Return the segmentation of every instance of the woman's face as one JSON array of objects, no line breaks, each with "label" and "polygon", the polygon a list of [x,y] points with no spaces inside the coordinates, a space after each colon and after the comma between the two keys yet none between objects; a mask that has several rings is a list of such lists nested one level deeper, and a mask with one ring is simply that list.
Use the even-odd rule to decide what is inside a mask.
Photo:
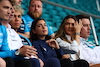
[{"label": "woman's face", "polygon": [[39,35],[40,36],[44,36],[48,34],[48,30],[46,22],[43,20],[39,20],[36,25],[35,28],[35,30],[33,30],[33,33]]},{"label": "woman's face", "polygon": [[72,18],[67,19],[65,21],[64,28],[65,34],[70,35],[70,36],[74,33],[75,29],[74,28],[75,20]]}]

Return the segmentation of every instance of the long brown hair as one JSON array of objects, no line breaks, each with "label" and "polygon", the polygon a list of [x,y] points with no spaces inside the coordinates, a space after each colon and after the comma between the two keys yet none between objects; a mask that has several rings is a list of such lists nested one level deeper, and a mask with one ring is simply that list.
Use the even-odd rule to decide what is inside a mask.
[{"label": "long brown hair", "polygon": [[[65,41],[69,42],[70,43],[70,41],[68,41],[68,40],[65,36],[65,30],[64,29],[65,21],[70,18],[75,19],[73,20],[77,21],[76,17],[72,15],[69,15],[65,17],[62,22],[58,30],[55,35],[55,39],[59,37],[60,38]],[[73,33],[72,40],[72,42],[75,38],[75,33]]]}]

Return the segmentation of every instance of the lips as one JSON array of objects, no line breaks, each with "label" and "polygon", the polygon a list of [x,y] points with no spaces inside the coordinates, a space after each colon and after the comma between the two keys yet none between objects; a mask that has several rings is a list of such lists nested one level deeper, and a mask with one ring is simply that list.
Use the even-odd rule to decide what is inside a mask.
[{"label": "lips", "polygon": [[74,30],[72,29],[67,30],[71,32]]},{"label": "lips", "polygon": [[8,16],[11,18],[14,16],[12,15]]},{"label": "lips", "polygon": [[46,32],[46,30],[43,30],[43,32]]},{"label": "lips", "polygon": [[21,24],[19,23],[13,23],[18,26],[19,25]]}]

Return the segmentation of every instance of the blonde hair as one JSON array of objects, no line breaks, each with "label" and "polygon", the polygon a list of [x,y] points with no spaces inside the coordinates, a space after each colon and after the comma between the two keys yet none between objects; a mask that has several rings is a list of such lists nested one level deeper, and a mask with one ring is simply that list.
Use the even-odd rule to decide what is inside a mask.
[{"label": "blonde hair", "polygon": [[15,4],[14,9],[15,11],[19,11],[22,15],[24,11],[21,7],[22,6],[16,5]]}]

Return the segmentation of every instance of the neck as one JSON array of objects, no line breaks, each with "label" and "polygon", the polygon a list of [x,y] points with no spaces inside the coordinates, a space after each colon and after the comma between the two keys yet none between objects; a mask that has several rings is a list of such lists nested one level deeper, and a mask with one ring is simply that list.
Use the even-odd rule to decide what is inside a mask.
[{"label": "neck", "polygon": [[85,39],[85,40],[89,39],[81,36],[79,36]]},{"label": "neck", "polygon": [[16,29],[12,28],[17,32],[18,29]]},{"label": "neck", "polygon": [[39,39],[44,40],[45,38],[45,36],[38,36]]},{"label": "neck", "polygon": [[8,21],[1,21],[1,24],[7,27],[8,29]]}]

